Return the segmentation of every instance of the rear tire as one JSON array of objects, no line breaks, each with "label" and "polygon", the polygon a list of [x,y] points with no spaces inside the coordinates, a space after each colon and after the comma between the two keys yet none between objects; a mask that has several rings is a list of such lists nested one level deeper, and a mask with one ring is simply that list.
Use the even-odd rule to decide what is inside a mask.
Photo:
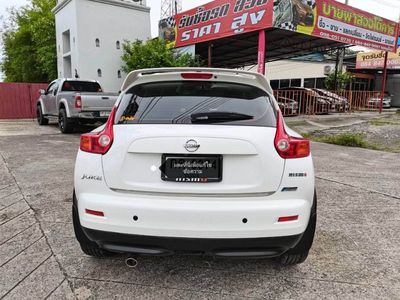
[{"label": "rear tire", "polygon": [[314,239],[315,231],[316,227],[317,213],[317,198],[315,190],[314,193],[314,202],[312,207],[311,212],[309,223],[300,241],[296,246],[280,256],[275,259],[283,266],[288,266],[303,263],[307,258]]},{"label": "rear tire", "polygon": [[49,121],[48,119],[43,116],[42,109],[40,103],[39,105],[38,103],[36,112],[37,114],[37,118],[38,124],[42,126],[43,125],[48,125]]},{"label": "rear tire", "polygon": [[59,124],[59,128],[62,133],[71,133],[73,130],[73,123],[67,116],[66,112],[64,108],[61,108],[59,112],[59,118],[58,122]]},{"label": "rear tire", "polygon": [[73,219],[73,225],[76,238],[80,244],[81,250],[87,255],[99,258],[103,258],[112,256],[115,254],[110,252],[109,252],[101,248],[94,242],[88,239],[83,230],[79,220],[79,216],[76,204],[76,199],[75,194],[74,192],[73,199],[72,213]]}]

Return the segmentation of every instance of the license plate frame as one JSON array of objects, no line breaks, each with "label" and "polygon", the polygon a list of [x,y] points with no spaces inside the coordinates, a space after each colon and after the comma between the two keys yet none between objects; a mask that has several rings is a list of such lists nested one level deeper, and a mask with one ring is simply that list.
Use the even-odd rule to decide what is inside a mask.
[{"label": "license plate frame", "polygon": [[[206,155],[198,154],[162,154],[161,161],[161,179],[164,181],[187,183],[213,183],[222,181],[223,159],[223,155],[210,154],[212,155],[204,154]],[[205,167],[197,167],[197,165],[202,165]],[[177,167],[172,167],[174,163]]]}]

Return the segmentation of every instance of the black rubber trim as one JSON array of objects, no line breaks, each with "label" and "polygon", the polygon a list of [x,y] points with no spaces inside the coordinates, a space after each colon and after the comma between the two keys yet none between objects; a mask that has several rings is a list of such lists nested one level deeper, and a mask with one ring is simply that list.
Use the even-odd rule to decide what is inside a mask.
[{"label": "black rubber trim", "polygon": [[146,255],[169,255],[177,253],[207,255],[229,257],[272,257],[279,256],[297,245],[303,234],[280,237],[256,238],[228,239],[181,238],[173,237],[162,237],[138,235],[133,235],[101,231],[95,230],[82,227],[85,234],[91,240],[95,242],[102,248],[109,251],[123,253],[130,253]]}]

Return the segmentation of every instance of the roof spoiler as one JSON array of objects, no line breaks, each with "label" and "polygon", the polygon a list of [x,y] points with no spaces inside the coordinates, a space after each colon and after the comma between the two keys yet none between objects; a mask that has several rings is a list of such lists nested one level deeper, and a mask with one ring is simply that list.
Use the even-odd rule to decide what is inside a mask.
[{"label": "roof spoiler", "polygon": [[268,92],[272,94],[273,92],[269,85],[267,80],[265,76],[261,74],[253,72],[237,70],[232,69],[212,68],[156,68],[152,69],[143,69],[130,72],[125,79],[120,90],[124,91],[131,85],[140,77],[148,75],[166,73],[189,72],[206,72],[216,74],[222,74],[234,76],[241,76],[252,77],[260,83]]}]

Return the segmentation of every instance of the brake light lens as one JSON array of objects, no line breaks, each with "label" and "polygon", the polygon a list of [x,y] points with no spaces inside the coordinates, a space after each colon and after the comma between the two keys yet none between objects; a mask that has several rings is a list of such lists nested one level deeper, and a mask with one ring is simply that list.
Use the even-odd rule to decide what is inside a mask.
[{"label": "brake light lens", "polygon": [[302,158],[310,156],[310,143],[308,139],[292,137],[287,134],[284,127],[283,117],[279,110],[277,113],[277,120],[276,133],[274,143],[275,143],[275,147],[278,153],[282,158],[287,159]]},{"label": "brake light lens", "polygon": [[75,108],[81,108],[82,106],[82,102],[81,97],[80,95],[76,95],[75,98]]},{"label": "brake light lens", "polygon": [[181,73],[181,77],[184,79],[210,79],[214,76],[213,75],[212,73],[207,73],[193,72],[191,73]]},{"label": "brake light lens", "polygon": [[80,142],[80,150],[86,152],[98,154],[106,154],[110,148],[113,142],[113,126],[115,118],[116,111],[116,107],[113,108],[103,130],[98,133],[89,133],[81,135]]}]

